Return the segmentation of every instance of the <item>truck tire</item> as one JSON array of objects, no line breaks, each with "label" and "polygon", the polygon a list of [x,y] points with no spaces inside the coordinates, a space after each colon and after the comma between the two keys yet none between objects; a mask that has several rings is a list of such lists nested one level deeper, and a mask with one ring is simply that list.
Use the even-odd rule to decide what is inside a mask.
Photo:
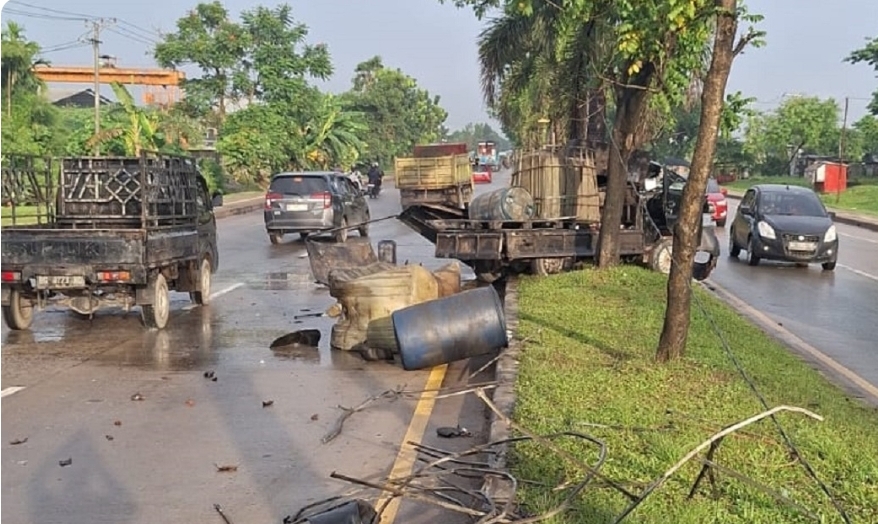
[{"label": "truck tire", "polygon": [[669,275],[673,258],[673,238],[663,238],[654,246],[649,255],[649,266],[652,270]]},{"label": "truck tire", "polygon": [[562,273],[567,268],[572,265],[566,258],[537,258],[532,260],[531,265],[531,273],[540,276],[545,276]]},{"label": "truck tire", "polygon": [[189,292],[191,301],[198,305],[208,305],[210,301],[211,285],[211,267],[210,260],[206,257],[202,259],[198,274],[198,290]]},{"label": "truck tire", "polygon": [[170,312],[169,289],[165,278],[160,272],[149,285],[148,290],[152,299],[152,304],[146,304],[141,306],[141,315],[144,325],[149,328],[162,329],[166,326],[168,321]]},{"label": "truck tire", "polygon": [[341,221],[340,228],[333,234],[334,238],[337,243],[342,243],[346,242],[347,238],[348,231],[346,228],[348,224],[347,220],[344,216]]},{"label": "truck tire", "polygon": [[8,328],[15,330],[28,330],[32,324],[34,311],[33,305],[23,299],[19,290],[11,289],[9,299],[11,303],[7,306],[2,306],[2,313],[4,321]]},{"label": "truck tire", "polygon": [[283,236],[283,234],[279,233],[269,233],[269,237],[270,241],[271,244],[276,245],[280,243]]}]

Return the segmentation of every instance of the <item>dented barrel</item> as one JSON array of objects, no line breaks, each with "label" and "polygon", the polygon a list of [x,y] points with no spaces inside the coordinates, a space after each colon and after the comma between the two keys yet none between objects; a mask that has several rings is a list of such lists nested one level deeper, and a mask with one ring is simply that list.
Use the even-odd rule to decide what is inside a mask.
[{"label": "dented barrel", "polygon": [[535,205],[531,193],[522,187],[510,187],[500,189],[480,195],[472,200],[468,209],[469,219],[474,220],[497,220],[522,221],[531,219],[534,215]]},{"label": "dented barrel", "polygon": [[491,285],[459,293],[448,297],[421,303],[392,312],[393,329],[403,368],[407,370],[417,370],[489,353],[504,346],[508,343],[505,317],[502,304],[496,290]]}]

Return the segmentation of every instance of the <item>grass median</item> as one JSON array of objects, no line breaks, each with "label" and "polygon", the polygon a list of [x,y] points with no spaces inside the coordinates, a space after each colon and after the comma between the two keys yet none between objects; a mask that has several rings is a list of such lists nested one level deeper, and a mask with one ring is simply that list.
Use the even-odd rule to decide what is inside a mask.
[{"label": "grass median", "polygon": [[[693,301],[693,319],[686,358],[667,365],[655,364],[653,356],[663,319],[666,277],[640,268],[625,267],[603,272],[586,270],[545,278],[525,278],[521,283],[519,300],[520,336],[525,339],[517,383],[516,422],[539,434],[576,430],[602,439],[608,445],[608,458],[601,471],[636,494],[704,440],[721,429],[764,410],[727,356],[710,322]],[[806,408],[826,417],[822,422],[796,414],[781,413],[778,418],[803,455],[856,522],[878,522],[878,412],[850,399],[791,353],[706,292],[696,288],[698,299],[727,337],[731,347],[771,407],[784,404]],[[692,500],[686,498],[702,464],[703,452],[645,500],[624,522],[672,524],[813,522],[802,513],[729,473],[718,472],[715,491],[706,480]],[[828,522],[842,522],[828,498],[785,445],[773,423],[767,419],[724,439],[713,461],[779,491]],[[562,479],[582,478],[581,468],[535,443],[517,444],[509,461],[515,476],[541,482],[521,484],[518,500],[535,514],[553,507],[566,493],[552,490]],[[572,509],[548,522],[608,524],[626,507],[629,499],[598,481],[583,492]],[[564,440],[561,445],[584,463],[595,462],[596,448]]]}]

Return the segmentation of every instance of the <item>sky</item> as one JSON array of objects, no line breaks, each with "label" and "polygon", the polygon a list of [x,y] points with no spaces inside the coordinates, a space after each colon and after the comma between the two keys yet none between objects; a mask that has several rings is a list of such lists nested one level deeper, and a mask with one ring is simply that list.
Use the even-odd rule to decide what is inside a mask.
[{"label": "sky", "polygon": [[[336,92],[348,90],[355,65],[375,55],[381,55],[386,66],[399,68],[416,79],[422,87],[441,97],[441,103],[449,114],[446,124],[452,131],[472,122],[489,121],[480,93],[476,42],[483,25],[471,12],[434,0],[288,0],[296,19],[310,27],[309,43],[326,42],[334,59],[336,74],[321,87]],[[852,65],[842,61],[852,50],[864,46],[867,37],[878,36],[878,0],[748,0],[749,11],[766,16],[759,27],[767,32],[766,47],[747,50],[733,65],[727,92],[739,91],[758,100],[754,108],[769,111],[789,95],[808,95],[850,100],[849,122],[865,114],[871,92],[878,88],[878,77],[867,64]],[[178,0],[151,0],[147,2],[108,0],[85,0],[75,3],[64,0],[3,0],[2,23],[13,20],[24,25],[27,37],[40,43],[53,65],[90,65],[93,59],[90,45],[75,43],[87,30],[85,23],[55,11],[117,19],[101,35],[101,53],[115,56],[119,67],[155,67],[150,48],[162,32],[172,32],[176,21],[197,3]],[[281,2],[229,0],[224,3],[234,15],[260,4],[270,6]]]}]

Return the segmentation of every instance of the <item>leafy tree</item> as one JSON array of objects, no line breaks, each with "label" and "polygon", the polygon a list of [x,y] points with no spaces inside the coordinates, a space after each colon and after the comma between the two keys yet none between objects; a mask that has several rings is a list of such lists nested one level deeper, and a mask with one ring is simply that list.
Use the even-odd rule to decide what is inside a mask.
[{"label": "leafy tree", "polygon": [[327,78],[333,71],[326,45],[306,45],[307,27],[293,19],[291,7],[285,4],[272,8],[260,6],[242,13],[240,23],[231,19],[228,10],[218,1],[200,4],[186,16],[178,20],[176,32],[167,35],[155,48],[154,55],[161,67],[179,67],[186,64],[196,64],[201,70],[201,77],[185,80],[183,86],[186,96],[185,103],[193,114],[204,116],[215,111],[218,124],[224,122],[230,105],[242,102],[253,103],[259,101],[295,104],[304,89],[308,88],[307,78]]},{"label": "leafy tree", "polygon": [[124,118],[119,118],[116,124],[108,128],[102,127],[101,131],[89,139],[85,146],[90,148],[97,144],[103,144],[113,139],[120,138],[122,147],[121,154],[125,156],[139,156],[143,150],[158,151],[165,145],[164,137],[159,128],[160,124],[157,113],[143,108],[136,105],[133,98],[124,86],[115,82],[111,86],[118,102],[111,110]]},{"label": "leafy tree", "polygon": [[862,155],[878,155],[878,117],[870,115],[865,115],[853,124],[854,135],[852,147],[848,148],[849,154],[845,156],[852,158],[856,158]]},{"label": "leafy tree", "polygon": [[3,150],[7,153],[42,155],[50,153],[57,143],[53,139],[52,130],[56,123],[58,114],[57,109],[51,105],[40,91],[42,84],[32,72],[33,65],[41,61],[37,58],[41,49],[37,43],[26,39],[23,27],[10,21],[2,31],[2,43],[0,47],[2,54],[2,93],[3,105],[1,126]]},{"label": "leafy tree", "polygon": [[737,0],[717,0],[715,35],[711,63],[705,79],[702,96],[700,122],[690,174],[683,191],[678,220],[674,228],[671,268],[667,286],[667,304],[663,327],[656,353],[656,359],[663,362],[681,357],[685,350],[691,316],[691,285],[695,252],[698,245],[705,191],[723,121],[723,110],[726,85],[735,56],[742,51],[748,40],[756,37],[760,34],[752,31],[736,44],[735,40],[739,21],[744,15]]},{"label": "leafy tree", "polygon": [[[863,48],[856,50],[849,55],[845,60],[854,64],[861,63],[865,63],[871,66],[878,72],[878,37],[866,41],[867,43]],[[868,108],[872,114],[878,116],[878,89],[873,94],[873,98]]]},{"label": "leafy tree", "polygon": [[245,61],[249,44],[249,36],[241,25],[231,20],[228,11],[220,1],[201,3],[176,23],[176,32],[165,35],[163,41],[155,46],[154,57],[160,66],[166,68],[177,68],[183,65],[192,64],[198,66],[202,73],[199,78],[185,79],[182,86],[186,94],[184,102],[194,114],[204,115],[215,109],[220,122],[224,120],[229,102],[239,100],[243,90],[249,87],[249,79]]},{"label": "leafy tree", "polygon": [[840,128],[838,123],[839,105],[834,99],[822,100],[816,97],[793,97],[785,100],[774,112],[754,114],[748,118],[745,134],[745,150],[755,158],[760,170],[769,176],[788,173],[790,163],[796,152],[821,155],[836,155],[838,151]]},{"label": "leafy tree", "polygon": [[[491,29],[507,23],[508,45],[491,45],[494,51],[505,54],[501,60],[484,52],[486,35],[479,44],[483,74],[495,80],[494,84],[487,82],[486,97],[491,104],[490,92],[498,80],[501,85],[500,109],[511,115],[506,120],[517,118],[529,123],[539,114],[551,110],[557,97],[572,91],[576,103],[565,105],[564,123],[569,135],[575,138],[575,121],[583,121],[578,110],[598,114],[598,122],[605,119],[599,95],[593,112],[589,104],[593,98],[582,95],[596,88],[613,102],[607,193],[602,214],[598,261],[601,268],[618,263],[618,239],[625,194],[628,162],[632,152],[648,138],[647,116],[651,109],[669,110],[687,97],[692,79],[703,71],[716,2],[705,0],[643,0],[636,2],[619,2],[612,0],[579,0],[563,3],[528,0],[454,0],[455,4],[473,6],[478,16],[491,7],[503,6],[503,16]],[[569,72],[556,77],[557,71],[569,68]],[[503,100],[504,88],[508,96]]]},{"label": "leafy tree", "polygon": [[463,128],[447,135],[446,138],[449,142],[466,142],[470,150],[475,149],[479,141],[494,141],[498,150],[502,151],[510,148],[510,142],[498,133],[487,123],[469,123]]},{"label": "leafy tree", "polygon": [[443,133],[442,126],[448,114],[439,104],[439,97],[430,95],[428,91],[419,87],[415,79],[398,70],[385,67],[380,57],[376,56],[357,65],[352,82],[352,89],[342,96],[347,110],[363,114],[368,131],[363,138],[366,146],[365,154],[385,165],[389,165],[396,156],[408,154],[414,145],[436,141]]}]

